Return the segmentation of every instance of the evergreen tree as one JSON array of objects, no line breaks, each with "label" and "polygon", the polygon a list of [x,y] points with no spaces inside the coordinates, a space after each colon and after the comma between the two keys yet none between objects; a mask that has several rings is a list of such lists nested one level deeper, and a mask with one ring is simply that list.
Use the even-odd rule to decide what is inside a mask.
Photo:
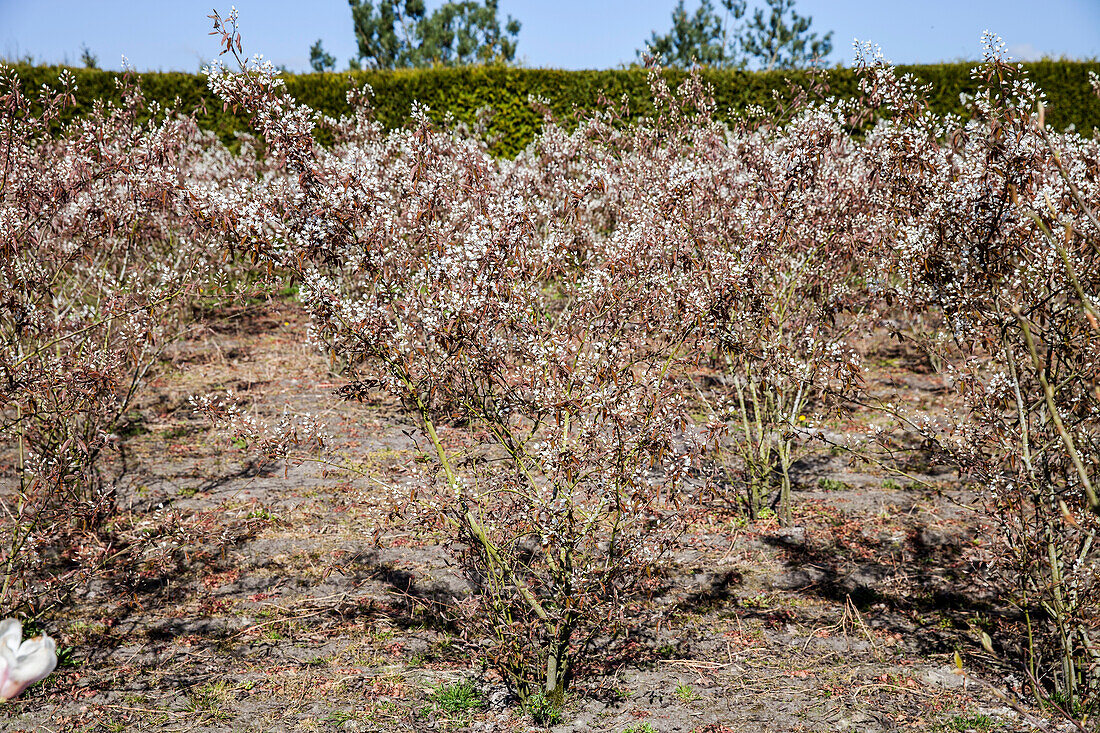
[{"label": "evergreen tree", "polygon": [[766,9],[756,8],[753,15],[745,24],[735,25],[746,13],[746,0],[720,0],[724,13],[718,12],[712,0],[702,0],[692,15],[686,10],[684,0],[679,0],[672,14],[672,26],[668,33],[660,35],[653,33],[648,45],[650,50],[660,54],[662,62],[670,66],[687,67],[694,63],[721,68],[742,68],[751,65],[768,70],[800,67],[829,54],[832,49],[832,31],[820,37],[809,29],[813,18],[799,15],[794,9],[794,0],[765,0]]},{"label": "evergreen tree", "polygon": [[[711,0],[703,0],[693,14],[689,15],[684,6],[684,0],[679,0],[672,14],[672,26],[668,33],[660,35],[653,31],[648,46],[650,51],[659,54],[663,63],[671,66],[688,67],[694,63],[723,68],[743,65],[736,48],[736,39],[729,33],[731,22],[740,19],[745,11],[745,0],[720,0],[726,11],[725,18],[717,12]],[[638,51],[639,58],[644,54]]]},{"label": "evergreen tree", "polygon": [[424,17],[425,7],[423,0],[379,0],[376,7],[374,0],[348,0],[352,13],[354,29],[359,49],[359,58],[374,68],[391,69],[411,65],[410,57],[413,46],[413,29],[418,21]]},{"label": "evergreen tree", "polygon": [[371,67],[385,69],[439,65],[458,65],[482,62],[514,60],[520,23],[509,16],[502,23],[499,17],[499,0],[451,0],[428,15],[423,0],[349,0],[361,60]]},{"label": "evergreen tree", "polygon": [[448,2],[418,24],[419,37],[422,41],[419,50],[421,58],[431,64],[458,65],[496,61],[513,61],[516,49],[516,36],[520,28],[520,23],[509,16],[503,28],[498,19],[498,0],[486,0],[484,5],[478,2],[468,0],[461,2]]},{"label": "evergreen tree", "polygon": [[89,47],[85,44],[82,44],[81,51],[81,61],[85,68],[93,69],[97,69],[99,68],[97,55],[93,53]]},{"label": "evergreen tree", "polygon": [[310,47],[310,65],[315,72],[331,71],[335,69],[336,58],[324,51],[321,39],[318,39],[314,45]]},{"label": "evergreen tree", "polygon": [[794,9],[794,0],[766,0],[768,14],[762,9],[756,9],[753,17],[742,31],[741,40],[746,55],[756,60],[764,70],[797,68],[828,55],[832,49],[832,31],[821,37],[809,31],[812,20],[811,16],[800,16]]}]

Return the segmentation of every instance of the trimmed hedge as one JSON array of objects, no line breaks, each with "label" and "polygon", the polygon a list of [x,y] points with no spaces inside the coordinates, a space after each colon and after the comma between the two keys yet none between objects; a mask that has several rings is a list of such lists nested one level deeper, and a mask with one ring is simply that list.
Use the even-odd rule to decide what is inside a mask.
[{"label": "trimmed hedge", "polygon": [[[414,100],[427,105],[439,120],[449,111],[459,121],[473,123],[477,109],[490,106],[495,112],[488,131],[496,138],[495,149],[500,155],[513,156],[531,142],[542,122],[528,104],[529,94],[547,99],[559,119],[567,119],[574,108],[594,109],[600,90],[614,102],[627,95],[633,116],[650,114],[653,109],[645,69],[569,71],[498,66],[477,66],[456,68],[287,75],[287,90],[298,100],[333,117],[349,112],[345,94],[352,85],[370,84],[374,88],[377,119],[390,129],[406,124]],[[1100,124],[1100,102],[1089,86],[1088,71],[1100,73],[1100,62],[1041,61],[1024,65],[1048,99],[1047,122],[1058,130],[1071,124],[1084,134],[1093,135]],[[220,101],[212,97],[203,75],[174,72],[140,73],[142,88],[148,98],[169,106],[178,97],[184,111],[198,110],[199,123],[231,143],[235,131],[249,129],[245,116],[223,110]],[[718,109],[723,116],[758,104],[768,111],[777,108],[772,90],[781,90],[780,99],[787,97],[788,79],[803,87],[808,81],[805,73],[705,70],[702,75],[714,88]],[[897,67],[934,86],[932,104],[939,112],[963,112],[958,95],[976,91],[977,85],[969,76],[973,63]],[[78,83],[77,105],[68,112],[71,117],[88,110],[95,99],[117,99],[116,72],[70,68]],[[27,89],[54,83],[61,67],[15,66]],[[833,69],[828,76],[832,95],[853,96],[858,86],[852,69]],[[666,75],[673,84],[684,77],[684,71],[667,70]]]}]

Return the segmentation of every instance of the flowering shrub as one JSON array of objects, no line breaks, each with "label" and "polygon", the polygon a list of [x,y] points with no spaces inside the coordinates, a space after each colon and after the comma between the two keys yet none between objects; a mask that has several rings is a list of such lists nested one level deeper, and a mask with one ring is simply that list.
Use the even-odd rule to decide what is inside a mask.
[{"label": "flowering shrub", "polygon": [[108,526],[116,511],[111,457],[128,420],[126,414],[165,346],[183,326],[183,295],[212,278],[213,254],[173,196],[186,166],[203,158],[203,139],[191,121],[146,104],[138,88],[121,79],[122,104],[97,106],[91,113],[58,128],[58,117],[72,98],[71,79],[62,77],[62,87],[39,89],[36,115],[17,75],[5,69],[0,76],[0,280],[0,432],[14,457],[17,485],[3,496],[0,602],[6,608],[23,606],[36,613],[62,599],[122,545],[135,550],[142,537],[160,534],[149,527],[131,534]]},{"label": "flowering shrub", "polygon": [[905,422],[984,489],[987,510],[1001,528],[1003,544],[991,560],[1015,588],[1009,599],[1022,613],[1027,632],[1023,652],[1037,692],[1052,688],[1067,710],[1087,710],[1096,704],[1100,590],[1094,539],[1100,517],[1096,488],[1098,394],[1095,369],[1099,326],[1094,288],[1100,274],[1097,257],[1100,154],[1096,142],[1071,132],[1059,134],[1045,128],[1041,93],[1019,68],[1006,62],[996,38],[986,38],[987,62],[973,72],[983,87],[971,102],[970,120],[932,115],[923,101],[926,91],[870,55],[864,58],[866,91],[888,117],[867,136],[866,149],[878,183],[868,194],[872,206],[891,213],[895,234],[882,256],[896,268],[894,291],[909,312],[933,311],[943,319],[919,336],[951,378],[964,401],[963,409],[939,418],[899,413]]},{"label": "flowering shrub", "polygon": [[[708,409],[710,437],[734,434],[735,473],[753,517],[773,499],[790,522],[791,469],[805,424],[845,399],[859,398],[861,363],[849,340],[888,306],[923,326],[922,344],[955,375],[967,408],[949,425],[892,411],[947,458],[991,490],[989,507],[1006,531],[1002,566],[1019,579],[1017,602],[1031,625],[1030,670],[1037,677],[1051,674],[1048,657],[1060,658],[1053,686],[1072,702],[1091,696],[1092,507],[1091,464],[1093,303],[1085,288],[1091,283],[1095,145],[1077,135],[1048,133],[1031,112],[1038,92],[992,52],[969,121],[928,113],[927,91],[871,56],[861,57],[865,106],[834,102],[807,104],[781,124],[744,124],[732,130],[714,121],[712,100],[696,75],[673,92],[652,72],[656,117],[628,126],[614,104],[567,132],[549,120],[542,137],[512,163],[491,159],[482,142],[436,128],[422,108],[409,129],[386,134],[371,119],[361,91],[355,117],[331,121],[291,101],[269,64],[248,61],[238,75],[212,68],[211,89],[250,114],[278,169],[256,182],[190,187],[192,206],[236,244],[299,277],[315,340],[341,357],[351,382],[341,392],[352,399],[378,387],[399,396],[423,429],[443,487],[428,487],[417,506],[449,527],[475,594],[460,606],[494,643],[493,660],[519,690],[560,694],[577,651],[628,616],[630,594],[644,590],[651,565],[674,544],[697,459],[713,459],[688,415],[696,399]],[[234,21],[214,17],[227,51],[240,52]],[[313,140],[319,124],[338,142],[328,150]],[[721,376],[699,384],[708,366]]]},{"label": "flowering shrub", "polygon": [[[62,570],[96,567],[114,505],[109,459],[128,410],[167,340],[182,328],[196,293],[286,273],[298,283],[315,345],[329,352],[347,380],[335,397],[354,400],[381,389],[397,397],[418,425],[422,459],[411,483],[387,487],[406,521],[442,530],[473,591],[446,610],[487,641],[488,658],[516,691],[555,703],[591,652],[635,626],[694,513],[706,510],[707,476],[720,474],[753,519],[773,505],[784,522],[793,521],[792,470],[815,423],[852,400],[868,404],[856,336],[886,323],[920,343],[959,395],[957,405],[920,414],[882,403],[881,412],[975,482],[1001,532],[988,563],[1026,627],[1026,639],[996,641],[1023,660],[1037,693],[1079,712],[1095,705],[1097,648],[1097,387],[1100,152],[1092,139],[1046,129],[1040,93],[991,41],[965,116],[932,114],[928,90],[864,49],[859,62],[862,102],[801,101],[776,119],[746,117],[731,126],[717,121],[712,91],[693,73],[674,89],[652,68],[653,117],[633,122],[625,100],[564,126],[547,117],[541,136],[513,161],[495,159],[479,134],[434,119],[418,106],[408,127],[387,133],[373,117],[368,87],[348,95],[355,114],[335,120],[292,101],[270,63],[244,59],[235,19],[214,16],[215,29],[242,69],[210,68],[209,86],[227,105],[251,117],[255,133],[233,154],[186,119],[147,108],[137,90],[56,131],[67,90],[45,91],[36,117],[13,75],[4,76],[0,205],[1,428],[16,458],[18,485],[6,498],[3,602],[33,605],[32,581],[46,576],[49,549],[70,546]],[[328,444],[317,420],[298,415],[266,428],[229,402],[201,397],[194,403],[271,457],[292,458]]]},{"label": "flowering shrub", "polygon": [[[645,250],[644,241],[624,223],[587,253],[572,246],[570,217],[550,214],[558,204],[510,195],[508,171],[479,145],[436,130],[424,114],[411,129],[383,137],[360,116],[340,123],[346,131],[331,151],[316,146],[310,134],[316,117],[284,96],[270,66],[259,62],[234,75],[212,68],[211,87],[229,103],[245,106],[289,175],[230,191],[195,190],[196,208],[269,261],[298,274],[315,339],[341,356],[353,381],[341,391],[351,399],[378,386],[399,397],[424,430],[443,486],[418,505],[454,532],[458,557],[476,592],[456,609],[494,641],[492,661],[523,694],[538,689],[559,700],[577,653],[629,620],[628,604],[650,584],[651,569],[679,535],[675,501],[695,450],[675,378],[693,355],[694,324],[681,322],[662,300],[679,286],[684,274],[674,261]],[[580,205],[600,187],[582,184],[566,195]],[[464,441],[457,428],[463,425],[482,440]]]},{"label": "flowering shrub", "polygon": [[[518,158],[512,174],[529,194],[551,202],[579,220],[567,241],[580,261],[600,262],[600,241],[608,232],[644,242],[636,256],[671,260],[679,276],[674,286],[653,290],[661,301],[646,314],[656,322],[691,323],[697,358],[712,362],[723,372],[716,389],[700,392],[718,432],[733,432],[737,482],[745,488],[745,507],[754,518],[775,498],[785,522],[790,520],[790,468],[797,456],[793,448],[813,403],[816,412],[825,411],[829,397],[855,388],[861,365],[845,339],[867,322],[873,299],[859,278],[875,261],[866,243],[873,235],[862,201],[869,173],[858,148],[849,138],[835,109],[806,105],[786,125],[760,124],[731,131],[715,120],[712,93],[694,73],[674,92],[654,68],[650,78],[658,116],[623,129],[623,108],[610,105],[604,114],[581,122],[570,135],[551,123],[525,156]],[[566,190],[572,184],[599,194],[581,198]]]}]

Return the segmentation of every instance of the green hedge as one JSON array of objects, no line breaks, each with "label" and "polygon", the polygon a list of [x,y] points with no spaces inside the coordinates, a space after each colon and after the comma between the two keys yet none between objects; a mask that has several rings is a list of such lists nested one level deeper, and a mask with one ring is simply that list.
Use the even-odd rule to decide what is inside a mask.
[{"label": "green hedge", "polygon": [[[335,117],[348,111],[345,95],[350,86],[368,83],[374,88],[377,118],[390,129],[406,123],[414,99],[426,104],[439,119],[448,111],[459,121],[473,122],[478,108],[491,107],[495,112],[489,132],[498,137],[495,147],[499,154],[511,156],[522,150],[538,131],[540,120],[527,103],[530,94],[546,98],[559,118],[568,118],[574,108],[594,109],[600,90],[614,102],[627,95],[634,115],[645,115],[653,110],[645,70],[568,71],[488,66],[381,72],[374,71],[294,75],[287,76],[287,88],[296,99]],[[1042,61],[1025,65],[1049,100],[1047,123],[1060,130],[1071,124],[1089,136],[1100,126],[1100,100],[1092,93],[1087,72],[1100,72],[1099,62]],[[171,72],[140,74],[146,96],[169,105],[178,97],[185,112],[200,108],[199,123],[231,142],[235,131],[248,129],[245,117],[224,111],[219,100],[212,98],[203,75]],[[773,89],[787,90],[787,78],[802,86],[807,82],[805,74],[784,72],[761,73],[711,70],[703,72],[703,78],[714,86],[718,109],[723,116],[755,104],[774,110]],[[938,111],[961,111],[959,93],[973,93],[978,85],[970,77],[971,62],[898,68],[934,85],[933,104]],[[117,98],[114,72],[71,68],[78,82],[77,103],[70,116],[87,110],[96,98]],[[29,90],[56,80],[60,67],[15,67]],[[842,97],[855,94],[857,81],[851,69],[831,70],[829,80],[832,93]],[[667,71],[671,83],[683,77],[683,72]]]}]

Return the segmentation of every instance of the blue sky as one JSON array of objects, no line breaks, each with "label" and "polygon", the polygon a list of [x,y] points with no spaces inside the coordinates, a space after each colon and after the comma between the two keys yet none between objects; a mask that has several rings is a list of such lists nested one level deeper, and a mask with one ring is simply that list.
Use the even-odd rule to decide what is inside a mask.
[{"label": "blue sky", "polygon": [[[834,30],[832,63],[850,60],[852,39],[877,42],[896,63],[920,63],[980,57],[980,35],[986,28],[1002,36],[1014,58],[1025,60],[1043,55],[1077,58],[1100,57],[1100,0],[797,0],[798,11],[813,16],[815,30]],[[0,0],[0,57],[32,56],[38,61],[79,63],[82,45],[87,45],[104,68],[120,68],[122,54],[138,69],[195,71],[217,51],[207,17],[213,7],[226,14],[231,4],[213,0]],[[501,9],[522,22],[517,55],[526,66],[563,68],[612,68],[630,61],[653,30],[666,30],[675,0],[500,0]],[[319,37],[343,68],[356,49],[346,0],[234,0],[240,12],[245,47],[293,70],[307,69],[309,46]],[[690,10],[698,0],[686,0]]]}]

